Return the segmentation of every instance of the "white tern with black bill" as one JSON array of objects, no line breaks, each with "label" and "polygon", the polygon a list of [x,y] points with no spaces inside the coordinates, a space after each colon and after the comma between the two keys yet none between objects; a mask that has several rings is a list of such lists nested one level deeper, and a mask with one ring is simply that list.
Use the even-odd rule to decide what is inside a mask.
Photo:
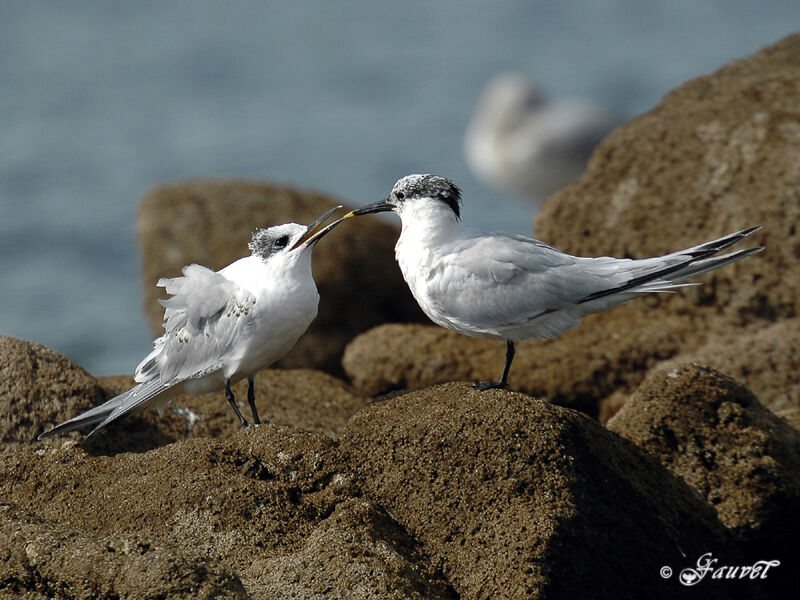
[{"label": "white tern with black bill", "polygon": [[750,248],[714,257],[720,251],[742,240],[761,227],[752,227],[688,249],[658,257],[638,260],[607,257],[587,258],[572,256],[537,240],[523,236],[462,227],[460,220],[461,194],[454,182],[439,176],[425,174],[407,176],[399,180],[385,199],[350,212],[343,218],[387,211],[395,212],[402,220],[402,230],[395,249],[396,258],[405,279],[422,310],[438,325],[469,336],[500,339],[506,342],[506,360],[500,381],[475,383],[478,389],[504,388],[514,355],[516,342],[536,338],[553,338],[579,325],[583,316],[604,311],[647,293],[666,292],[697,283],[680,283],[686,279],[731,263],[764,248]]}]

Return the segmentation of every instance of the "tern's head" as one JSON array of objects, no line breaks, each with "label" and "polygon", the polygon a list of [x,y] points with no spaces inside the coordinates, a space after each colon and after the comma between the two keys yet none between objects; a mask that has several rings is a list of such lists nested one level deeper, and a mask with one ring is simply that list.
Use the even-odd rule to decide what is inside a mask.
[{"label": "tern's head", "polygon": [[277,257],[298,256],[308,254],[318,241],[340,223],[342,219],[335,221],[323,228],[321,224],[342,206],[337,206],[322,215],[308,226],[290,223],[257,230],[253,234],[249,247],[253,255],[258,257],[265,261],[273,260]]},{"label": "tern's head", "polygon": [[427,174],[420,175],[409,175],[397,181],[389,195],[383,200],[352,211],[345,217],[390,211],[396,212],[401,218],[407,217],[413,218],[423,214],[446,214],[452,216],[456,220],[460,219],[460,210],[461,194],[459,188],[451,181],[443,177]]}]

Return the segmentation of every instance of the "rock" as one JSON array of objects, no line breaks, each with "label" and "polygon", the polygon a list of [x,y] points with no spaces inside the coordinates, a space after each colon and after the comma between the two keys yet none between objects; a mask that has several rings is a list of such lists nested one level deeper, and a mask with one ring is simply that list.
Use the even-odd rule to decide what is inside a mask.
[{"label": "rock", "polygon": [[283,556],[255,561],[248,570],[250,577],[262,583],[250,586],[253,597],[305,599],[346,598],[372,598],[406,600],[457,599],[458,595],[424,561],[417,544],[391,518],[381,507],[365,501],[352,499],[339,504],[332,515],[322,522],[311,534],[302,550]]},{"label": "rock", "polygon": [[793,409],[779,412],[778,415],[780,417],[795,429],[800,430],[800,409]]},{"label": "rock", "polygon": [[[145,308],[155,336],[162,334],[163,309],[156,298],[165,297],[163,289],[154,287],[159,278],[178,276],[183,266],[195,262],[216,270],[249,253],[247,244],[254,229],[287,222],[309,223],[336,204],[332,199],[313,193],[280,186],[233,181],[197,181],[157,186],[145,196],[139,209],[138,232],[142,256]],[[425,318],[413,299],[393,259],[393,247],[399,234],[398,228],[374,218],[360,220],[357,228],[345,223],[319,244],[313,259],[315,279],[321,296],[318,317],[292,351],[276,364],[282,367],[318,368],[335,374],[341,372],[340,358],[345,345],[355,335],[375,325],[389,321],[421,321]],[[356,293],[366,288],[368,294]]]},{"label": "rock", "polygon": [[105,400],[105,395],[95,379],[80,367],[55,351],[36,343],[0,335],[0,415],[0,452],[8,452],[29,444],[43,431],[46,425],[62,421]]},{"label": "rock", "polygon": [[654,304],[638,304],[639,310],[654,315],[688,313],[695,319],[692,335],[715,332],[796,316],[800,311],[800,244],[798,188],[800,181],[800,35],[794,35],[745,59],[734,62],[709,75],[689,81],[668,94],[656,108],[614,131],[596,150],[585,174],[574,184],[550,199],[536,219],[536,230],[543,240],[575,255],[649,257],[677,250],[756,224],[765,228],[751,238],[753,244],[767,247],[763,253],[702,276],[705,285],[675,294],[662,294]]},{"label": "rock", "polygon": [[[674,579],[665,582],[658,573],[665,564],[677,568],[711,549],[736,561],[735,553],[711,509],[682,482],[652,460],[583,414],[519,394],[500,391],[478,392],[465,383],[434,386],[373,404],[354,415],[341,438],[341,445],[368,499],[379,502],[440,567],[460,598],[597,598],[674,597],[681,587]],[[706,597],[747,597],[756,592],[737,586],[706,586]]]},{"label": "rock", "polygon": [[[255,391],[257,408],[261,419],[277,425],[289,425],[301,430],[337,437],[351,415],[370,400],[355,394],[344,382],[323,372],[306,369],[265,369],[255,378]],[[176,440],[194,437],[228,435],[242,429],[223,392],[211,395],[190,396],[186,394],[179,396],[160,414],[150,410],[146,418]],[[128,389],[133,382],[129,377],[99,378],[100,383],[111,397]],[[246,399],[247,381],[241,381],[231,387],[242,413],[249,418],[250,409]]]},{"label": "rock", "polygon": [[[753,559],[779,558],[786,567],[792,563],[800,530],[796,513],[800,500],[800,433],[760,404],[749,390],[734,380],[713,370],[696,365],[685,365],[652,373],[619,412],[608,422],[608,428],[629,439],[700,493],[716,511],[722,523],[749,547]],[[778,575],[794,577],[797,585],[796,575],[785,569]]]},{"label": "rock", "polygon": [[[314,528],[334,511],[336,504],[356,494],[351,477],[340,467],[334,442],[323,436],[299,432],[293,428],[264,425],[221,439],[200,438],[181,441],[141,454],[127,453],[109,457],[91,455],[79,446],[69,445],[58,448],[26,447],[0,457],[0,498],[25,516],[24,523],[37,526],[23,536],[35,535],[37,531],[80,531],[75,547],[82,547],[83,540],[132,539],[152,548],[170,548],[178,566],[191,563],[173,549],[191,549],[191,555],[217,565],[216,573],[235,573],[242,578],[255,558],[267,558],[297,552]],[[153,587],[139,597],[157,597],[163,590]],[[92,555],[99,555],[104,547],[100,542],[90,548]],[[263,582],[251,582],[244,578],[245,589]],[[113,570],[103,575],[113,582]],[[153,578],[154,586],[160,585],[160,576]],[[48,549],[57,543],[45,542]]]},{"label": "rock", "polygon": [[79,530],[56,525],[31,522],[22,515],[14,515],[11,507],[5,504],[0,511],[0,535],[4,541],[0,548],[0,591],[4,597],[25,598],[162,598],[166,600],[187,598],[242,599],[249,598],[239,578],[228,569],[186,547],[163,547],[135,534],[95,537]]},{"label": "rock", "polygon": [[[0,336],[0,374],[0,413],[2,417],[0,452],[10,452],[33,443],[40,433],[130,388],[134,383],[131,377],[125,376],[95,378],[60,354],[36,343]],[[343,428],[350,416],[370,400],[352,392],[344,382],[325,373],[311,370],[287,370],[267,369],[256,377],[256,400],[262,420],[335,437]],[[96,454],[115,454],[121,452],[142,452],[186,438],[230,435],[241,429],[223,393],[193,397],[183,394],[161,410],[147,409],[125,417],[85,443],[87,449]],[[72,440],[82,440],[87,430],[49,438],[43,444],[60,446]],[[246,398],[247,383],[242,381],[232,387],[238,402],[245,414],[249,414]]]},{"label": "rock", "polygon": [[[596,414],[598,400],[621,388],[633,392],[650,366],[677,353],[681,346],[684,325],[678,317],[667,315],[655,322],[642,318],[624,306],[611,312],[587,318],[581,327],[555,339],[519,343],[508,380],[510,389]],[[501,341],[467,337],[435,326],[393,324],[380,326],[357,337],[346,347],[343,366],[355,389],[366,395],[376,395],[403,388],[414,388],[457,380],[497,380],[501,374],[505,358],[505,347]]]},{"label": "rock", "polygon": [[[761,224],[765,228],[753,236],[753,244],[766,246],[762,253],[700,277],[703,285],[625,305],[642,317],[656,322],[666,315],[679,315],[689,326],[683,330],[679,356],[672,363],[699,360],[735,374],[755,390],[762,401],[777,409],[797,403],[796,351],[790,349],[797,325],[773,326],[773,322],[793,319],[800,308],[800,204],[797,193],[800,175],[800,35],[794,35],[743,60],[735,61],[712,74],[687,82],[668,94],[656,108],[616,130],[595,152],[586,172],[577,182],[551,198],[537,217],[536,230],[543,240],[573,254],[648,257],[679,249],[747,226]],[[612,416],[629,390],[611,394],[598,410],[602,420]],[[766,357],[746,348],[746,339],[767,352]],[[774,360],[777,371],[768,372]],[[587,199],[591,199],[591,210],[586,210]]]},{"label": "rock", "polygon": [[683,363],[698,363],[726,374],[745,384],[754,393],[760,403],[776,413],[800,407],[800,350],[796,344],[800,336],[800,319],[796,318],[778,322],[764,329],[744,334],[725,334],[714,338],[707,344],[690,353],[681,355],[659,365],[659,369],[672,369]]}]

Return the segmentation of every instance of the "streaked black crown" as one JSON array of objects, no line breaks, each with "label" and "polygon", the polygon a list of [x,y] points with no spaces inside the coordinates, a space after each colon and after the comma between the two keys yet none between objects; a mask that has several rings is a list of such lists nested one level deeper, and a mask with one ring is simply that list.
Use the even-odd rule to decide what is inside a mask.
[{"label": "streaked black crown", "polygon": [[409,175],[399,180],[395,185],[391,194],[400,202],[407,199],[422,198],[428,197],[440,200],[450,207],[458,219],[460,219],[461,191],[454,182],[443,177],[429,174]]},{"label": "streaked black crown", "polygon": [[292,242],[304,232],[306,228],[298,224],[290,223],[257,230],[252,235],[252,240],[247,244],[253,255],[256,255],[265,260],[272,256],[285,251],[291,246]]}]

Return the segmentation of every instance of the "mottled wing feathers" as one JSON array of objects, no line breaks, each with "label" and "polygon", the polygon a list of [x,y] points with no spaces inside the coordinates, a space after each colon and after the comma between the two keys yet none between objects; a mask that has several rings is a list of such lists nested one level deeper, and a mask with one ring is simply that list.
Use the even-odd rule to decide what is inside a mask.
[{"label": "mottled wing feathers", "polygon": [[165,288],[172,298],[158,301],[165,307],[164,323],[165,333],[154,342],[154,349],[137,368],[135,375],[136,381],[141,382],[157,377],[164,382],[181,380],[202,375],[218,368],[220,360],[227,354],[237,336],[246,334],[251,322],[250,314],[256,300],[252,294],[221,274],[199,265],[193,264],[184,268],[182,277],[160,279],[158,285]]}]

